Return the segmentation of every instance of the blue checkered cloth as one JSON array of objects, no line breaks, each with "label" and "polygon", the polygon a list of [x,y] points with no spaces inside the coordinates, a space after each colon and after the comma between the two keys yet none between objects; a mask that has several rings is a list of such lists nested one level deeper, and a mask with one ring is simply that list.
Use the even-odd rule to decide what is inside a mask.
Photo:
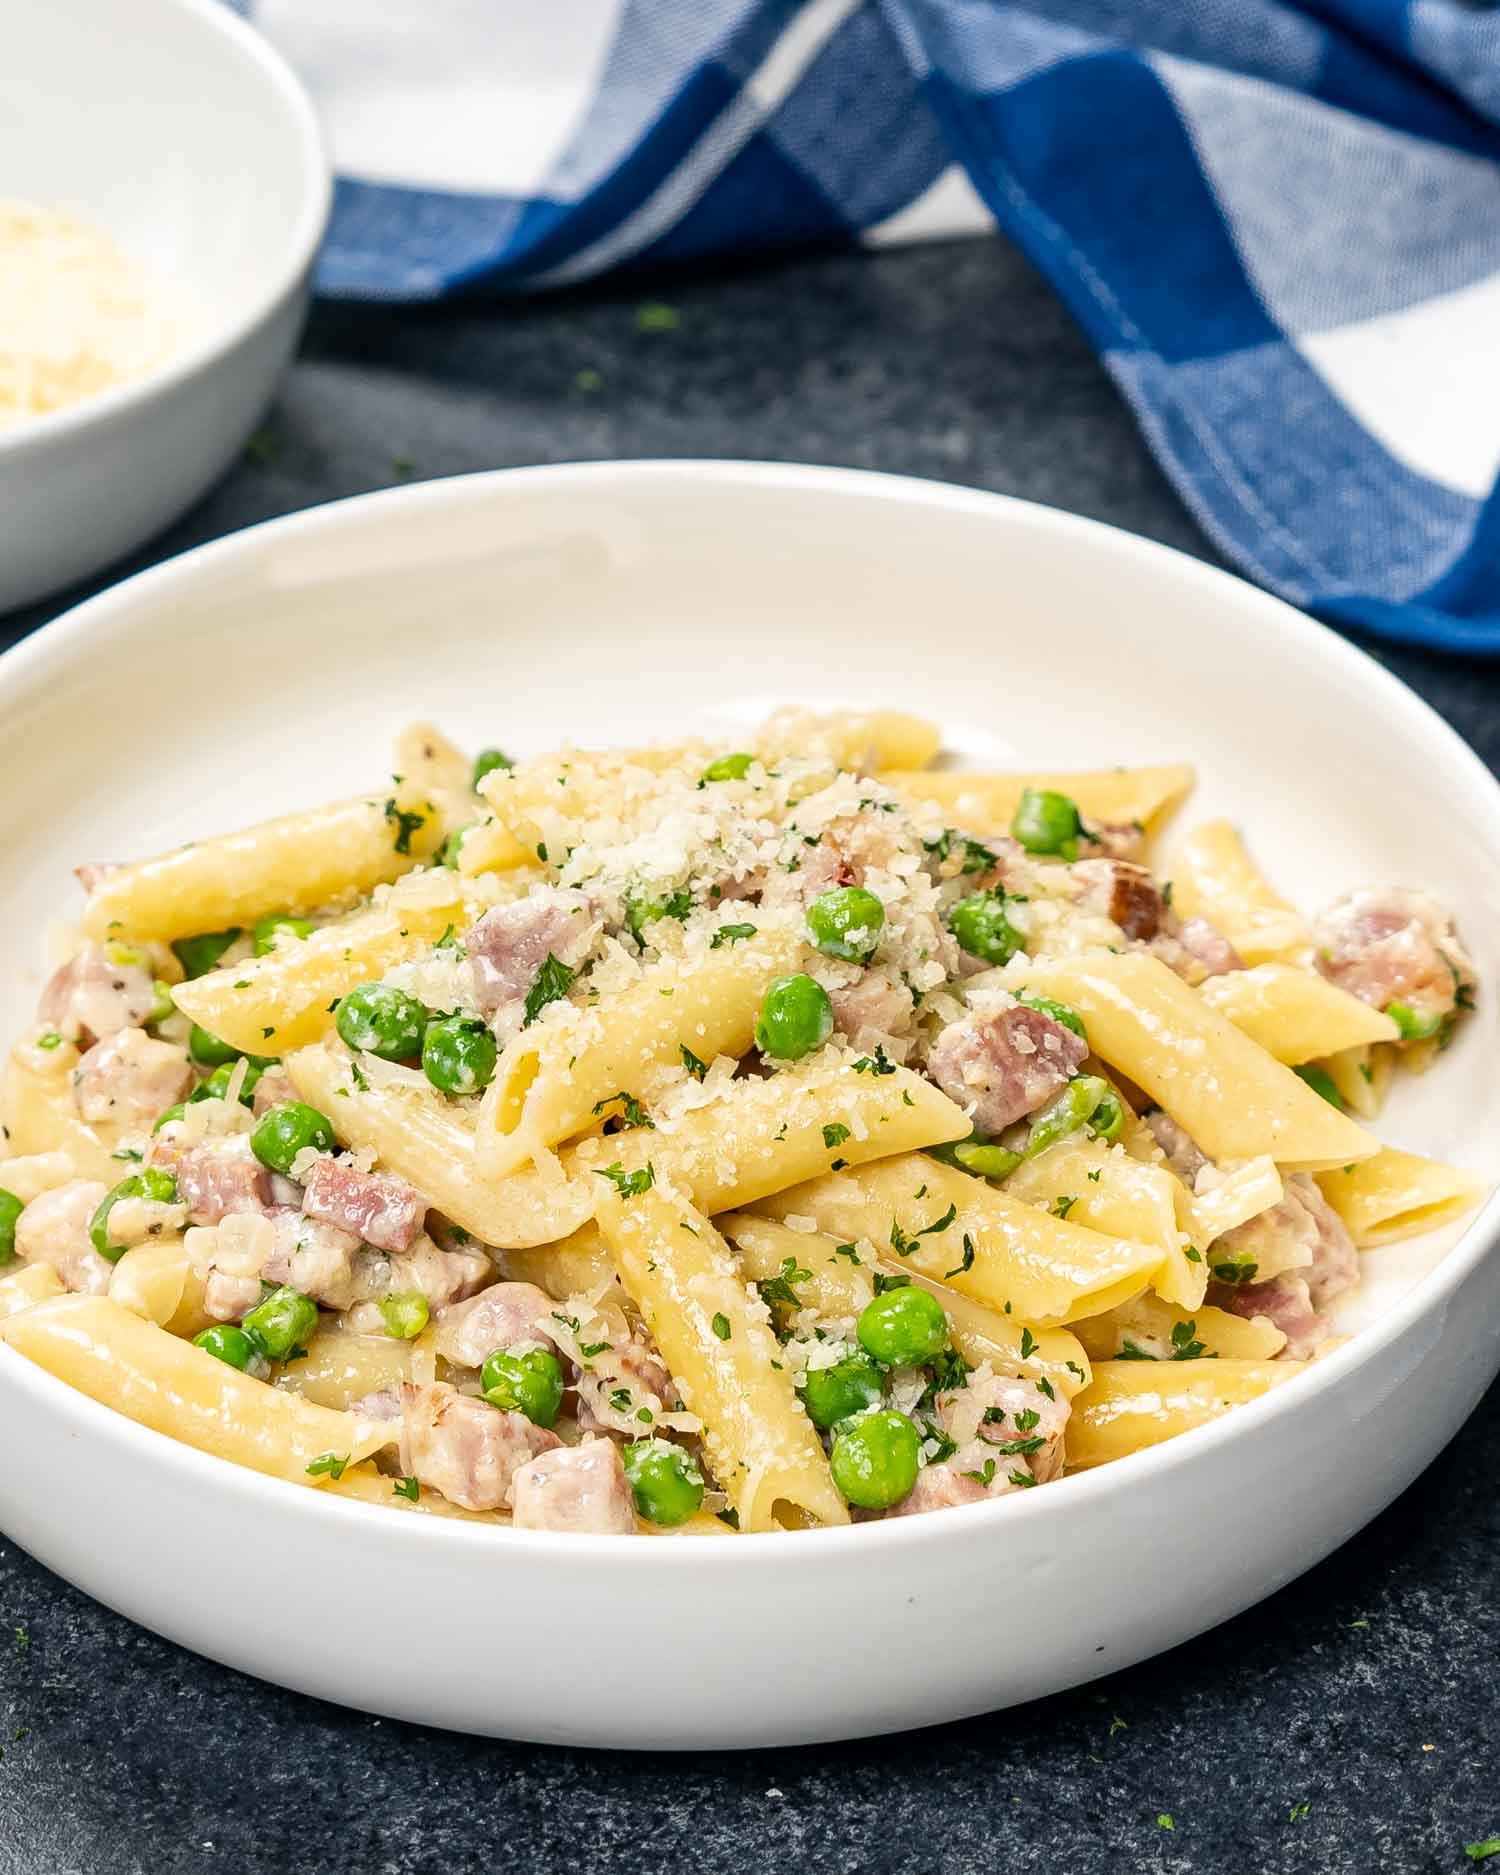
[{"label": "blue checkered cloth", "polygon": [[341,177],[318,284],[330,296],[416,301],[464,292],[538,290],[618,268],[811,242],[876,243],[1000,227],[1044,272],[1086,330],[1182,497],[1217,544],[1258,582],[1332,621],[1388,637],[1466,651],[1500,651],[1500,20],[1493,0],[616,0],[552,0],[544,7],[461,0],[238,0],[310,81]]}]

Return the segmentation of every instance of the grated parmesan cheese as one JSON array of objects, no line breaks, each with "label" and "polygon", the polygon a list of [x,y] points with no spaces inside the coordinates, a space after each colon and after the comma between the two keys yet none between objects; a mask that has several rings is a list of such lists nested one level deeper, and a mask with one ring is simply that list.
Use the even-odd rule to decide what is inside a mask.
[{"label": "grated parmesan cheese", "polygon": [[181,292],[123,253],[107,234],[69,216],[13,200],[0,200],[0,428],[57,411],[149,374],[182,348],[192,324]]}]

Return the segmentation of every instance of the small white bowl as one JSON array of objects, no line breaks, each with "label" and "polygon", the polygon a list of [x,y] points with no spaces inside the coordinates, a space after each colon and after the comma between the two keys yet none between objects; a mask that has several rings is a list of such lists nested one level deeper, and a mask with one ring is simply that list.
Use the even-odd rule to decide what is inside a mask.
[{"label": "small white bowl", "polygon": [[[520,754],[742,726],[777,704],[896,704],[942,720],[950,752],[979,765],[1066,767],[1187,758],[1200,765],[1201,790],[1183,817],[1232,814],[1282,888],[1309,908],[1362,881],[1428,885],[1454,908],[1481,975],[1479,1007],[1435,1072],[1401,1085],[1380,1133],[1500,1180],[1500,788],[1450,729],[1376,663],[1271,597],[1165,548],[1077,518],[963,489],[843,471],[718,463],[639,463],[513,471],[409,487],[299,514],[204,547],[96,598],[0,659],[0,741],[25,785],[0,793],[0,1029],[10,1035],[34,1009],[47,922],[79,903],[72,864],[134,855],[372,784],[400,725],[420,715]],[[1500,1261],[1494,1200],[1464,1228],[1368,1254],[1350,1344],[1272,1395],[1155,1451],[989,1504],[828,1532],[735,1538],[603,1538],[488,1529],[346,1502],[236,1469],[119,1418],[0,1347],[0,1411],[8,1460],[0,1517],[5,1533],[93,1595],[186,1645],[262,1677],[387,1715],[518,1738],[619,1747],[783,1745],[938,1722],[1042,1694],[1130,1664],[1230,1616],[1311,1566],[1391,1500],[1449,1439],[1500,1366]]]},{"label": "small white bowl", "polygon": [[39,598],[106,566],[172,521],[226,468],[268,401],[302,327],[311,265],[326,223],[332,187],[310,102],[279,54],[218,0],[0,0],[0,193],[92,223],[185,293],[197,322],[182,351],[144,378],[0,432],[0,612]]}]

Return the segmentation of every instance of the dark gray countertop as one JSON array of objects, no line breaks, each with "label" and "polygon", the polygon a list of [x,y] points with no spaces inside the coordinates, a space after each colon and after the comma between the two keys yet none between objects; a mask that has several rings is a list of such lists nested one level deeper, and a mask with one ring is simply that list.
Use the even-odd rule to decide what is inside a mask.
[{"label": "dark gray countertop", "polygon": [[[1108,1869],[1255,1875],[1468,1870],[1462,1845],[1500,1832],[1500,1389],[1423,1479],[1343,1551],[1260,1608],[1159,1660],[1016,1712],[882,1741],[743,1756],[641,1757],[490,1744],[370,1719],[272,1689],[198,1660],[94,1605],[0,1540],[0,1875],[163,1875],[216,1870],[375,1875],[723,1868],[1071,1875]],[[564,300],[421,311],[320,308],[287,386],[242,466],[136,565],[280,512],[401,480],[524,462],[645,455],[749,456],[847,464],[943,478],[1049,501],[1215,558],[1150,461],[1100,367],[1027,264],[996,241],[632,283]],[[1403,652],[1381,654],[1453,721],[1493,766],[1500,762],[1500,680],[1487,666]],[[630,1663],[628,1610],[599,1610],[599,1645],[650,1689],[650,1661]],[[421,1649],[421,1610],[395,1609],[369,1647]],[[62,608],[61,601],[0,623],[7,643]],[[997,1570],[995,1620],[1025,1619]],[[226,1608],[226,1621],[272,1621],[275,1609]],[[488,1620],[509,1618],[501,1582]],[[337,1620],[337,1584],[318,1585]],[[847,1644],[864,1645],[852,1610]]]}]

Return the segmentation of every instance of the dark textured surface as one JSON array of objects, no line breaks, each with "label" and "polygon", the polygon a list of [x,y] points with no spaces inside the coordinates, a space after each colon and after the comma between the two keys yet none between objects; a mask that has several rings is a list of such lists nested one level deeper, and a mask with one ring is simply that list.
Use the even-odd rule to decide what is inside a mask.
[{"label": "dark textured surface", "polygon": [[[1418,1486],[1337,1556],[1259,1609],[1158,1661],[1012,1714],[865,1744],[731,1757],[644,1758],[494,1745],[362,1718],[207,1666],[92,1604],[0,1542],[0,1875],[172,1875],[223,1868],[358,1875],[725,1868],[1069,1875],[1108,1869],[1250,1875],[1470,1869],[1462,1845],[1500,1832],[1500,1394],[1496,1392]],[[663,454],[793,458],[903,471],[999,489],[1095,515],[1214,558],[1148,458],[1098,364],[1027,266],[998,242],[624,286],[566,301],[408,313],[320,310],[290,381],[245,463],[139,564],[292,508],[409,478],[522,462]],[[1493,763],[1500,760],[1500,680],[1482,665],[1384,653]],[[627,1615],[599,1610],[599,1670],[631,1671]],[[396,1609],[370,1646],[421,1649],[420,1614]],[[0,624],[7,640],[62,608],[62,600]],[[1023,1619],[997,1570],[995,1622]],[[847,1645],[873,1644],[851,1609]],[[226,1620],[274,1619],[274,1610],[234,1609]]]}]

